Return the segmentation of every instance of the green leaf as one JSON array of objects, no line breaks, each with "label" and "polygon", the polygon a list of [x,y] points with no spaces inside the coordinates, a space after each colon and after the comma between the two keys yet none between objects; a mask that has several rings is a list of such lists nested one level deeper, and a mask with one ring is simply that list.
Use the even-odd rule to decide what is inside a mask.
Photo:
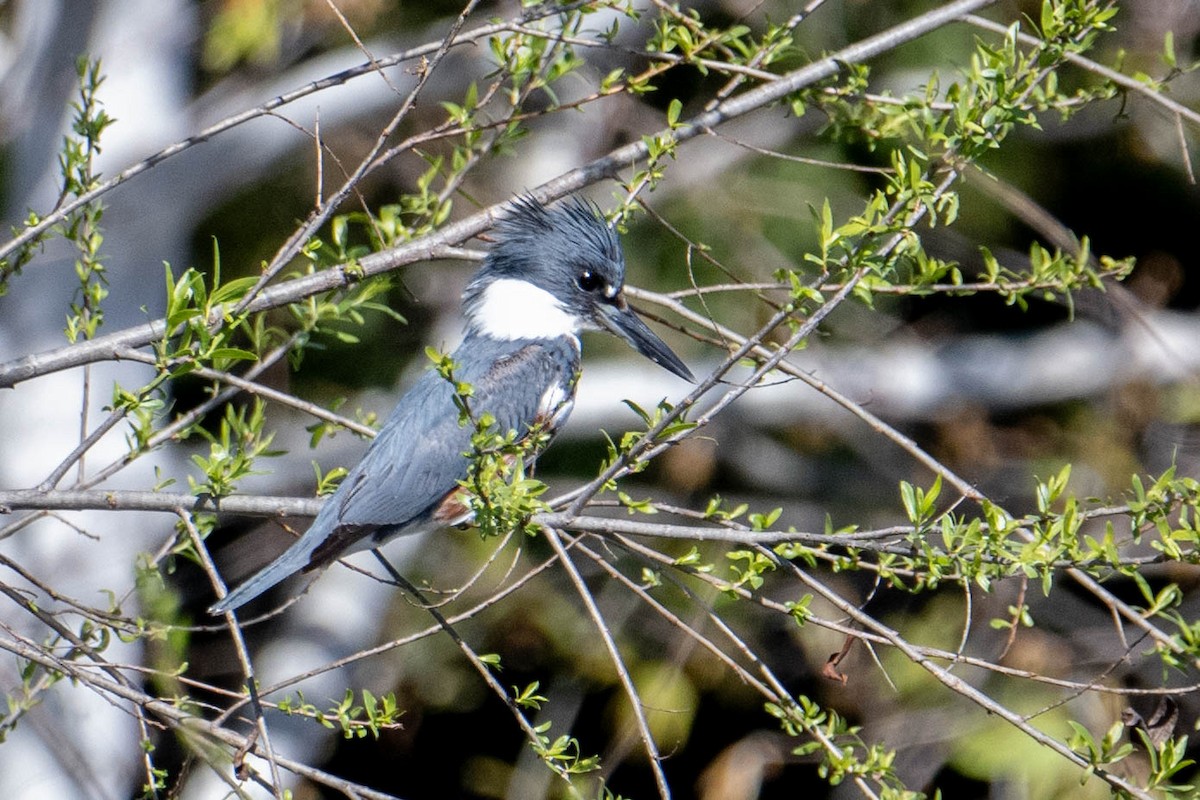
[{"label": "green leaf", "polygon": [[244,349],[231,347],[215,348],[207,354],[214,360],[222,360],[239,361],[246,360],[255,361],[258,357],[256,353]]},{"label": "green leaf", "polygon": [[668,127],[674,129],[678,127],[678,122],[682,109],[682,102],[677,98],[673,98],[670,102],[667,112],[667,121]]}]

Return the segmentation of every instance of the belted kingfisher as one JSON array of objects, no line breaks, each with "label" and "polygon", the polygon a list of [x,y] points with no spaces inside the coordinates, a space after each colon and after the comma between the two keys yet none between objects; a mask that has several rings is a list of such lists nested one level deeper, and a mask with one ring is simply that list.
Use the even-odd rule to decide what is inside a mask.
[{"label": "belted kingfisher", "polygon": [[[470,407],[475,416],[491,413],[499,431],[528,435],[532,429],[551,433],[570,414],[581,363],[580,330],[605,329],[623,338],[637,351],[685,380],[695,382],[691,371],[629,307],[623,295],[624,261],[617,235],[593,206],[574,199],[553,210],[526,196],[517,200],[498,227],[498,239],[464,293],[466,336],[453,355],[455,381],[471,385]],[[474,426],[461,424],[452,383],[431,369],[403,396],[361,459],[322,507],[309,529],[284,553],[209,609],[217,615],[243,605],[294,573],[324,567],[343,555],[378,547],[395,536],[426,532],[466,522],[470,517],[458,482],[467,478]]]}]

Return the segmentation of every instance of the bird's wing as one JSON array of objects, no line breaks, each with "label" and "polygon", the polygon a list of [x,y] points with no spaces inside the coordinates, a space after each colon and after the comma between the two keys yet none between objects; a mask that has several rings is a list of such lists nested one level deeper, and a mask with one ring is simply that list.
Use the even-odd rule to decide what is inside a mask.
[{"label": "bird's wing", "polygon": [[[403,398],[359,464],[349,474],[331,501],[337,511],[332,526],[392,527],[406,525],[443,500],[467,474],[469,449],[475,429],[471,422],[461,426],[450,383],[431,371]],[[547,387],[560,385],[569,366],[543,343],[533,342],[496,360],[480,352],[471,360],[454,359],[461,362],[454,378],[473,386],[469,406],[475,417],[487,412],[495,417],[499,432],[515,431],[522,436],[537,422]]]}]

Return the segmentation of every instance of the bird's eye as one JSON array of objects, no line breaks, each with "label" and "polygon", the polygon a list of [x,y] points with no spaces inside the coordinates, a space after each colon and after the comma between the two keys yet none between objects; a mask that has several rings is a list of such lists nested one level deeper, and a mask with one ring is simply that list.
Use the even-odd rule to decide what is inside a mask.
[{"label": "bird's eye", "polygon": [[593,292],[600,288],[604,283],[602,278],[590,270],[583,270],[580,274],[577,280],[579,287],[586,292]]}]

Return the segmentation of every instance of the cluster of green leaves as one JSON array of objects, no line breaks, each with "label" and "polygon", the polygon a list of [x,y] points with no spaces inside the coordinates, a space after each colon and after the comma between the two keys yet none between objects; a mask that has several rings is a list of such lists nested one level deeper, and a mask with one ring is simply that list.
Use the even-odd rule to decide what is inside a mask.
[{"label": "cluster of green leaves", "polygon": [[654,20],[654,31],[646,41],[645,50],[651,53],[676,53],[702,70],[706,69],[701,59],[713,59],[724,60],[733,52],[746,59],[763,48],[753,43],[751,28],[742,24],[734,24],[726,28],[704,22],[698,9],[680,9],[670,13],[663,13]]},{"label": "cluster of green leaves", "polygon": [[[1162,797],[1195,797],[1195,785],[1175,783],[1173,779],[1195,761],[1186,757],[1188,736],[1166,737],[1160,742],[1156,742],[1140,728],[1135,728],[1140,743],[1149,763],[1149,774],[1145,782],[1147,790],[1161,793]],[[1069,721],[1072,733],[1067,742],[1073,750],[1086,758],[1090,766],[1085,772],[1083,780],[1099,769],[1112,769],[1128,759],[1135,751],[1135,744],[1124,740],[1125,726],[1121,721],[1116,722],[1098,739],[1084,726],[1074,721]],[[1122,792],[1121,797],[1129,796]]]},{"label": "cluster of green leaves", "polygon": [[[320,419],[305,428],[311,435],[309,446],[315,449],[323,438],[334,435],[344,426],[335,420]],[[330,493],[336,488],[336,484],[347,472],[346,468],[336,467],[325,473],[314,463],[317,479],[317,495],[324,495]],[[376,427],[379,422],[379,415],[377,411],[370,409],[356,408],[354,412],[355,421],[368,427]],[[336,412],[345,404],[347,397],[336,397],[328,403],[328,410]]]},{"label": "cluster of green leaves", "polygon": [[[644,471],[649,462],[645,455],[647,450],[655,444],[672,440],[695,428],[697,424],[686,419],[686,409],[678,408],[664,399],[658,403],[653,412],[649,412],[630,400],[623,401],[639,417],[646,430],[626,431],[616,443],[606,432],[607,452],[599,471],[600,476],[609,472],[618,464],[624,466],[626,474],[634,474]],[[656,512],[652,505],[635,500],[621,492],[621,502],[633,511]],[[601,488],[601,492],[618,491],[618,480],[612,477]]]},{"label": "cluster of green leaves", "polygon": [[[668,69],[684,63],[704,76],[715,70],[736,75],[738,68],[752,67],[763,71],[782,59],[796,55],[792,29],[786,25],[767,22],[763,31],[757,38],[753,29],[739,21],[725,27],[704,20],[697,9],[681,9],[676,6],[660,6],[660,14],[652,21],[653,29],[644,46],[644,50],[653,57],[670,56],[661,63],[625,80],[624,90],[635,95],[658,91],[656,79]],[[608,74],[601,85],[602,91],[609,91],[624,75],[618,70]],[[615,24],[603,38],[610,42],[617,36]],[[675,128],[675,121],[669,112],[669,126]]]},{"label": "cluster of green leaves", "polygon": [[153,437],[167,404],[162,395],[161,385],[167,376],[161,376],[136,390],[129,390],[114,382],[110,408],[123,414],[131,429],[125,436],[130,458],[148,450]]},{"label": "cluster of green leaves", "polygon": [[580,30],[586,15],[597,9],[585,7],[559,16],[554,22],[553,32],[548,27],[546,22],[539,23],[533,30],[517,30],[492,37],[489,41],[490,52],[496,65],[496,73],[507,82],[505,93],[510,104],[516,108],[533,92],[539,90],[546,92],[553,104],[558,105],[559,101],[552,86],[562,78],[578,70],[585,63],[572,46],[561,41],[561,38],[574,37]]},{"label": "cluster of green leaves", "polygon": [[537,529],[531,522],[533,515],[548,508],[540,498],[548,487],[528,474],[527,467],[549,440],[550,432],[537,426],[527,431],[502,430],[492,412],[472,408],[473,387],[454,376],[458,366],[449,355],[428,347],[426,352],[437,374],[453,388],[453,400],[458,411],[458,425],[472,428],[471,449],[464,453],[470,460],[467,477],[459,482],[472,517],[472,523],[484,538],[506,535],[517,530],[533,536]]},{"label": "cluster of green leaves", "polygon": [[[7,292],[9,282],[35,255],[53,231],[73,244],[78,254],[74,265],[79,284],[78,297],[71,303],[65,331],[70,342],[92,338],[103,321],[102,303],[108,293],[106,276],[100,253],[103,236],[100,225],[104,208],[100,200],[91,200],[66,215],[61,223],[33,237],[8,257],[0,259],[0,297]],[[103,81],[100,61],[81,57],[75,62],[79,85],[78,97],[72,104],[71,135],[65,136],[59,152],[59,168],[62,186],[58,204],[62,205],[89,193],[101,183],[95,169],[95,159],[101,151],[100,141],[104,132],[115,120],[104,111],[98,99],[98,93]],[[37,213],[30,211],[24,223],[27,230],[43,222]]]},{"label": "cluster of green leaves", "polygon": [[[669,133],[661,133],[641,137],[648,152],[643,166],[634,172],[632,179],[622,186],[627,202],[632,203],[632,199],[642,190],[654,190],[665,175],[668,162],[675,159],[678,141]],[[676,124],[682,105],[675,99],[669,108],[667,120],[670,125]]]},{"label": "cluster of green leaves", "polygon": [[390,693],[378,698],[368,690],[362,690],[360,700],[356,700],[355,692],[348,689],[341,701],[335,703],[323,712],[307,701],[300,691],[294,699],[289,695],[277,703],[277,709],[290,716],[300,716],[312,719],[328,729],[340,729],[346,739],[363,738],[369,735],[377,739],[382,731],[402,726],[399,720],[403,713],[398,707],[394,693]]},{"label": "cluster of green leaves", "polygon": [[193,494],[219,497],[231,494],[236,490],[238,481],[253,474],[262,474],[253,468],[257,458],[283,455],[283,451],[269,449],[275,434],[265,431],[265,405],[259,398],[248,406],[227,405],[217,433],[212,433],[202,427],[196,426],[191,430],[209,443],[209,454],[193,454],[191,459],[203,474],[199,479],[189,475],[189,487]]},{"label": "cluster of green leaves", "polygon": [[[100,182],[93,163],[101,151],[100,140],[105,129],[115,121],[101,108],[97,95],[103,79],[99,60],[80,58],[77,62],[77,72],[80,83],[79,99],[73,104],[72,136],[65,137],[59,157],[63,182],[62,201],[79,197],[95,188]],[[71,305],[65,332],[69,341],[93,338],[103,319],[102,303],[108,293],[105,270],[100,257],[100,247],[103,240],[100,224],[103,213],[102,202],[95,200],[85,204],[69,215],[59,227],[60,234],[74,245],[78,254],[74,265],[79,284],[78,297]]]},{"label": "cluster of green leaves", "polygon": [[[434,231],[448,219],[453,208],[452,200],[442,195],[446,182],[455,179],[465,171],[471,147],[458,145],[454,148],[451,168],[443,156],[423,155],[428,165],[416,179],[413,191],[404,193],[393,203],[384,204],[376,211],[362,210],[334,216],[330,222],[327,239],[315,235],[308,242],[301,254],[319,268],[339,266],[352,276],[356,273],[358,261],[366,255],[417,239]],[[478,131],[469,128],[462,136],[473,145],[477,142]],[[387,277],[375,277],[369,282],[387,287]],[[475,93],[469,91],[468,99]]]},{"label": "cluster of green leaves", "polygon": [[1137,733],[1149,761],[1149,775],[1145,783],[1149,790],[1159,792],[1165,796],[1194,797],[1197,788],[1195,784],[1183,784],[1175,782],[1176,775],[1195,764],[1195,760],[1186,757],[1188,746],[1188,736],[1167,737],[1160,743],[1153,742],[1144,730],[1138,728]]},{"label": "cluster of green leaves", "polygon": [[[1174,467],[1153,479],[1149,486],[1136,474],[1123,506],[1112,506],[1083,500],[1068,491],[1070,465],[1049,478],[1035,483],[1032,491],[1038,511],[1017,517],[993,502],[982,500],[979,514],[943,512],[937,507],[943,485],[939,476],[928,489],[901,482],[901,505],[912,527],[902,546],[828,545],[784,544],[775,548],[776,555],[788,559],[801,558],[814,565],[813,554],[832,557],[836,569],[874,569],[891,587],[915,593],[935,589],[945,582],[971,582],[988,591],[998,581],[1016,576],[1038,581],[1048,595],[1057,577],[1070,566],[1107,580],[1118,575],[1134,581],[1145,602],[1143,613],[1169,623],[1177,632],[1170,647],[1158,647],[1166,665],[1182,668],[1200,658],[1200,629],[1175,610],[1184,596],[1175,582],[1153,588],[1141,572],[1148,560],[1123,555],[1123,548],[1144,544],[1161,554],[1154,560],[1200,563],[1200,483],[1189,477],[1176,477]],[[746,566],[737,570],[736,588],[758,589],[771,563],[746,550],[727,553],[734,562],[746,561]],[[762,531],[774,522],[774,513],[758,517],[753,529]],[[1113,520],[1128,518],[1128,529],[1121,534]],[[1032,622],[1024,609],[1013,609],[1026,625]],[[825,534],[835,538],[838,532],[829,527]],[[852,526],[840,532],[852,535],[857,529]]]},{"label": "cluster of green leaves", "polygon": [[[7,293],[11,279],[20,273],[23,267],[33,259],[49,235],[45,230],[15,249],[11,255],[0,257],[0,297]],[[33,229],[42,223],[42,217],[31,209],[26,216],[23,226],[25,230]],[[14,237],[19,235],[23,232],[22,228],[13,225],[12,230]]]},{"label": "cluster of green leaves", "polygon": [[548,509],[540,498],[547,488],[544,483],[528,475],[526,466],[548,438],[544,433],[534,432],[523,439],[513,430],[500,433],[493,416],[485,412],[477,419],[469,453],[471,461],[467,478],[459,483],[467,491],[473,522],[481,536],[487,538],[519,530],[533,536],[537,529],[531,522],[532,515]]},{"label": "cluster of green leaves", "polygon": [[739,550],[726,553],[726,558],[732,562],[729,567],[734,576],[734,580],[728,585],[726,592],[732,599],[740,596],[736,590],[744,587],[752,591],[761,588],[765,581],[764,574],[775,570],[776,565],[774,560],[761,552],[752,550]]},{"label": "cluster of green leaves", "polygon": [[1132,258],[1117,259],[1102,254],[1097,265],[1091,257],[1088,237],[1082,237],[1076,253],[1064,253],[1060,250],[1049,251],[1036,242],[1030,245],[1028,267],[1020,272],[1003,267],[986,247],[980,248],[985,269],[980,277],[982,281],[996,286],[997,293],[1009,304],[1026,311],[1029,296],[1037,296],[1044,300],[1053,301],[1062,298],[1070,305],[1073,291],[1084,288],[1103,288],[1103,280],[1121,280],[1129,276],[1135,264]]},{"label": "cluster of green leaves", "polygon": [[919,800],[923,794],[906,790],[894,770],[895,751],[876,744],[866,743],[859,735],[860,727],[851,725],[839,714],[820,705],[804,695],[798,695],[793,702],[779,703],[769,702],[765,704],[766,713],[777,719],[783,731],[790,736],[809,740],[793,749],[793,754],[804,757],[820,755],[818,773],[834,787],[849,779],[868,779],[878,784],[881,792],[880,796],[898,800]]},{"label": "cluster of green leaves", "polygon": [[[1178,602],[1178,591],[1152,592],[1139,573],[1144,561],[1121,556],[1121,546],[1140,544],[1150,534],[1154,534],[1148,545],[1161,553],[1161,559],[1192,563],[1200,559],[1200,537],[1195,524],[1200,495],[1195,479],[1174,477],[1174,468],[1155,478],[1148,490],[1135,474],[1126,507],[1114,509],[1083,501],[1066,491],[1070,470],[1069,464],[1053,477],[1034,486],[1038,513],[1016,518],[995,504],[983,501],[981,516],[944,514],[922,534],[923,522],[930,520],[927,504],[921,509],[912,542],[922,541],[922,557],[908,562],[905,556],[888,556],[889,565],[918,569],[914,586],[935,586],[939,580],[950,576],[972,580],[986,590],[994,580],[1013,575],[1039,580],[1048,593],[1055,574],[1066,566],[1076,566],[1098,576],[1123,575],[1138,581],[1146,598],[1148,612],[1156,614]],[[1119,534],[1111,517],[1127,513],[1130,522],[1127,534]],[[1099,536],[1084,530],[1089,523],[1095,528],[1101,517],[1108,517]],[[937,498],[933,489],[925,497],[928,502]],[[941,537],[940,547],[933,546],[934,537]]]},{"label": "cluster of green leaves", "polygon": [[[979,39],[961,78],[942,87],[941,76],[935,76],[920,90],[898,99],[885,94],[877,97],[856,96],[866,88],[867,67],[859,65],[845,75],[848,87],[830,92],[823,86],[803,91],[805,103],[821,109],[829,118],[829,132],[836,136],[862,142],[871,148],[909,145],[910,152],[924,159],[939,159],[950,166],[976,160],[997,149],[1016,125],[1039,126],[1035,111],[1054,102],[1068,102],[1069,96],[1053,94],[1058,84],[1051,79],[1068,54],[1084,53],[1101,33],[1112,30],[1111,21],[1117,10],[1112,4],[1090,0],[1046,0],[1042,4],[1041,31],[1034,45],[1027,47],[1018,42],[1019,25],[1011,26],[999,45]],[[851,96],[856,102],[845,102]]]},{"label": "cluster of green leaves", "polygon": [[549,720],[534,727],[539,740],[532,745],[538,756],[555,771],[565,776],[586,774],[600,769],[600,759],[598,755],[583,756],[580,744],[576,738],[565,734],[556,737],[552,740],[548,734],[553,723]]},{"label": "cluster of green leaves", "polygon": [[[287,306],[294,330],[289,340],[288,359],[293,369],[299,369],[306,351],[322,348],[321,337],[329,336],[344,344],[357,344],[360,340],[354,331],[365,324],[368,314],[383,314],[402,324],[406,324],[406,319],[387,304],[386,295],[392,284],[389,276],[376,276],[343,289],[312,296]],[[302,274],[309,274],[335,264],[340,264],[351,273],[356,269],[356,259],[368,250],[362,245],[353,246],[335,245],[338,249],[330,249],[319,239],[313,238],[301,252],[306,261]]]},{"label": "cluster of green leaves", "polygon": [[[156,798],[167,788],[167,781],[170,776],[170,770],[153,766],[153,762],[149,761],[148,775],[150,779],[142,785],[142,792],[140,797],[149,800]],[[147,755],[151,757],[156,749],[150,741],[143,739],[142,746]]]},{"label": "cluster of green leaves", "polygon": [[169,265],[164,265],[166,286],[165,328],[172,334],[156,342],[157,357],[161,371],[175,377],[183,376],[198,366],[208,366],[220,370],[226,370],[242,361],[256,360],[257,354],[253,350],[236,345],[235,340],[239,333],[255,334],[255,329],[248,323],[251,316],[243,312],[235,315],[232,310],[256,282],[256,277],[249,276],[222,282],[220,253],[215,246],[211,278],[195,268],[187,268],[176,280]]},{"label": "cluster of green leaves", "polygon": [[[79,337],[92,338],[103,319],[101,303],[107,294],[106,278],[99,251],[103,238],[100,226],[104,206],[98,199],[84,204],[66,216],[62,223],[33,237],[8,257],[0,258],[0,297],[7,292],[9,282],[36,254],[51,232],[56,232],[74,245],[78,254],[75,270],[80,283],[79,298],[72,303],[66,330],[67,338],[74,343]],[[81,56],[76,63],[79,91],[77,100],[72,102],[72,135],[65,136],[59,152],[59,167],[62,183],[58,205],[62,205],[95,189],[101,183],[94,167],[95,158],[101,151],[100,141],[104,132],[115,120],[104,111],[98,99],[98,92],[104,80],[100,61]],[[26,230],[39,225],[43,218],[30,210],[25,221]],[[13,234],[21,234],[21,229],[14,229]]]}]

